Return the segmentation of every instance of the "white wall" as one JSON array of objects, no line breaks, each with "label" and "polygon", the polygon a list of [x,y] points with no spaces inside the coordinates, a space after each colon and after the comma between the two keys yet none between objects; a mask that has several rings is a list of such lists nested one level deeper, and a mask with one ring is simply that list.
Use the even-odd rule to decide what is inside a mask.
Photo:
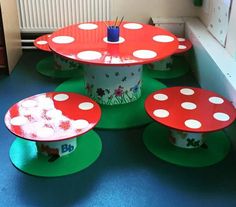
[{"label": "white wall", "polygon": [[112,16],[113,20],[116,16],[120,17],[125,16],[125,20],[130,21],[134,21],[139,22],[148,23],[150,19],[150,17],[169,17],[192,16],[196,16],[198,11],[196,7],[194,6],[193,5],[192,0],[145,0],[147,1],[139,0],[112,0]]},{"label": "white wall", "polygon": [[[236,22],[236,1],[234,0],[232,4],[230,18],[230,20],[228,29],[228,33],[226,43],[226,49],[235,60],[236,60],[236,26],[235,28]],[[212,10],[212,4],[215,2],[211,0],[204,0],[206,5],[198,9],[197,10],[197,14],[201,20],[204,24],[206,27],[209,23],[211,10]]]},{"label": "white wall", "polygon": [[236,1],[233,1],[231,9],[231,13],[230,20],[229,24],[228,33],[227,39],[226,46],[227,51],[231,54],[235,61],[236,59]]}]

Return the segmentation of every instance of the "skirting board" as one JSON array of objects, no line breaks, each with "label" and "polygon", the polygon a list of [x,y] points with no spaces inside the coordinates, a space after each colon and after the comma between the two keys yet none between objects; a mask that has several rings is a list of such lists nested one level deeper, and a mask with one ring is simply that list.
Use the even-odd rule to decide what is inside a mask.
[{"label": "skirting board", "polygon": [[[236,62],[233,58],[227,51],[227,50],[220,45],[207,30],[207,28],[201,23],[199,19],[195,18],[184,18],[185,22],[185,32],[186,38],[188,38],[192,41],[193,45],[193,49],[188,55],[188,59],[190,63],[194,73],[201,87],[207,89],[214,91],[222,95],[232,102],[236,108]],[[231,139],[235,147],[234,148],[236,151],[236,142],[235,137],[236,127],[236,123],[235,123],[225,130]]]}]

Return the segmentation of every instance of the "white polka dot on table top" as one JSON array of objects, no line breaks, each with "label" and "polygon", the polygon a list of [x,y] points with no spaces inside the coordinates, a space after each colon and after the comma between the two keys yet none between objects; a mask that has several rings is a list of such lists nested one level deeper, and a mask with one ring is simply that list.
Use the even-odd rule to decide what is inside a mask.
[{"label": "white polka dot on table top", "polygon": [[186,127],[193,129],[199,129],[202,125],[200,121],[192,119],[188,119],[190,120],[187,120],[183,123],[187,126]]},{"label": "white polka dot on table top", "polygon": [[195,93],[193,89],[186,88],[182,88],[180,91],[181,94],[189,96],[193,95]]},{"label": "white polka dot on table top", "polygon": [[46,112],[46,116],[50,118],[60,118],[62,115],[62,111],[61,110],[53,109],[54,110],[50,110]]},{"label": "white polka dot on table top", "polygon": [[90,102],[82,102],[84,103],[80,103],[78,107],[80,108],[78,109],[85,110],[89,110],[93,108],[94,106],[94,104]]},{"label": "white polka dot on table top", "polygon": [[144,27],[140,24],[136,23],[127,23],[122,26],[127,29],[131,29],[132,31],[132,29],[135,30],[143,28]]},{"label": "white polka dot on table top", "polygon": [[20,126],[25,125],[28,121],[28,119],[26,117],[22,116],[18,116],[13,118],[10,120],[11,125],[16,126]]},{"label": "white polka dot on table top", "polygon": [[103,56],[102,55],[100,52],[94,51],[83,51],[79,53],[78,52],[77,56],[79,59],[84,60],[94,60],[99,59]]},{"label": "white polka dot on table top", "polygon": [[53,38],[52,37],[52,41],[58,44],[67,44],[71,43],[75,41],[75,38],[70,36],[58,36]]},{"label": "white polka dot on table top", "polygon": [[197,108],[197,105],[191,102],[183,102],[181,105],[181,107],[187,110],[193,110]]},{"label": "white polka dot on table top", "polygon": [[77,129],[83,129],[87,127],[88,127],[89,123],[87,120],[79,119],[81,120],[77,120],[72,123],[73,126]]},{"label": "white polka dot on table top", "polygon": [[227,121],[231,118],[230,117],[229,115],[225,113],[217,112],[218,113],[214,113],[213,116],[216,120],[221,121]]},{"label": "white polka dot on table top", "polygon": [[44,45],[49,43],[48,42],[43,40],[35,42],[40,45]]},{"label": "white polka dot on table top", "polygon": [[27,108],[29,108],[33,107],[37,105],[37,102],[33,100],[27,100],[22,102],[21,101],[21,106]]},{"label": "white polka dot on table top", "polygon": [[180,45],[179,44],[178,49],[182,50],[188,48],[184,45]]},{"label": "white polka dot on table top", "polygon": [[98,25],[91,23],[86,23],[78,25],[78,28],[84,30],[93,30],[98,28]]},{"label": "white polka dot on table top", "polygon": [[13,105],[7,112],[5,116],[6,127],[19,137],[34,141],[58,141],[73,138],[86,132],[95,126],[98,122],[101,116],[101,110],[98,104],[90,98],[79,94],[67,92],[47,92],[49,93],[40,94],[27,98]]},{"label": "white polka dot on table top", "polygon": [[183,42],[187,40],[184,38],[177,38],[179,42]]},{"label": "white polka dot on table top", "polygon": [[164,101],[168,99],[168,96],[164,94],[155,94],[153,97],[154,99],[160,101]]},{"label": "white polka dot on table top", "polygon": [[133,56],[138,57],[136,58],[147,59],[153,58],[157,56],[157,53],[153,51],[149,50],[138,50],[133,52]]},{"label": "white polka dot on table top", "polygon": [[164,118],[169,116],[169,112],[167,110],[163,109],[158,109],[153,112],[154,116],[161,118]]},{"label": "white polka dot on table top", "polygon": [[54,96],[54,100],[59,101],[65,101],[69,99],[69,96],[66,94],[58,94]]},{"label": "white polka dot on table top", "polygon": [[153,40],[157,42],[160,42],[165,43],[174,41],[174,38],[170,36],[164,35],[157,35],[153,37]]},{"label": "white polka dot on table top", "polygon": [[201,133],[205,132],[216,131],[226,127],[234,121],[236,117],[236,111],[232,104],[227,100],[222,97],[217,96],[214,92],[199,88],[189,87],[171,87],[167,88],[161,89],[154,93],[149,95],[145,102],[145,108],[148,114],[155,120],[171,128],[174,128],[178,130],[192,132],[197,132]]},{"label": "white polka dot on table top", "polygon": [[210,97],[209,99],[209,103],[210,102],[214,104],[223,104],[224,102],[224,100],[222,98],[218,97]]},{"label": "white polka dot on table top", "polygon": [[123,37],[119,37],[119,41],[115,42],[112,42],[108,41],[107,37],[105,37],[104,36],[103,41],[109,44],[117,44],[125,42],[125,39]]},{"label": "white polka dot on table top", "polygon": [[37,128],[36,134],[37,136],[44,139],[45,138],[49,138],[54,135],[55,131],[51,128],[47,127],[43,127],[38,129]]}]

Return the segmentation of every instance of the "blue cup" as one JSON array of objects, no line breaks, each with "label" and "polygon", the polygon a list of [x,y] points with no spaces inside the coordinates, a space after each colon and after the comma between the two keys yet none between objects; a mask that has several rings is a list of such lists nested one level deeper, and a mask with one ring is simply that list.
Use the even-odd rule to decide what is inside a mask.
[{"label": "blue cup", "polygon": [[118,42],[119,40],[119,27],[115,26],[117,27],[111,26],[107,28],[107,40],[111,42]]}]

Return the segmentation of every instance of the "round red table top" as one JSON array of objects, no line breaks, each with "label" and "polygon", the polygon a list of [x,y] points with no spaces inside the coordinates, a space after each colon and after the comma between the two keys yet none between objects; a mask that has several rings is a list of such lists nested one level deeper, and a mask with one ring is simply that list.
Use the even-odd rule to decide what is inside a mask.
[{"label": "round red table top", "polygon": [[7,112],[5,116],[5,123],[8,129],[17,136],[34,141],[59,141],[76,137],[86,132],[95,126],[101,118],[101,111],[99,106],[96,102],[89,98],[80,94],[64,92],[48,92],[29,97],[20,101],[12,106]]},{"label": "round red table top", "polygon": [[48,44],[48,39],[50,36],[50,34],[45,34],[47,35],[43,35],[35,39],[34,42],[35,47],[44,51],[51,52],[51,50]]},{"label": "round red table top", "polygon": [[186,39],[187,38],[178,37],[177,39],[179,43],[177,50],[176,49],[175,54],[183,53],[186,52],[192,48],[192,44],[190,40]]},{"label": "round red table top", "polygon": [[144,64],[160,60],[173,54],[176,50],[178,46],[178,42],[176,37],[168,31],[160,28],[149,25],[139,23],[123,22],[120,26],[120,35],[119,42],[116,43],[107,41],[107,27],[103,21],[75,24],[61,29],[53,33],[48,40],[50,48],[56,53],[60,55],[85,64],[108,65],[135,65]]},{"label": "round red table top", "polygon": [[230,125],[235,119],[236,115],[236,111],[233,105],[227,100],[223,97],[211,91],[203,89],[190,87],[171,87],[169,88],[161,89],[149,95],[145,102],[145,108],[149,116],[156,121],[171,128],[183,131],[192,132],[207,132],[216,131],[224,128]]}]

